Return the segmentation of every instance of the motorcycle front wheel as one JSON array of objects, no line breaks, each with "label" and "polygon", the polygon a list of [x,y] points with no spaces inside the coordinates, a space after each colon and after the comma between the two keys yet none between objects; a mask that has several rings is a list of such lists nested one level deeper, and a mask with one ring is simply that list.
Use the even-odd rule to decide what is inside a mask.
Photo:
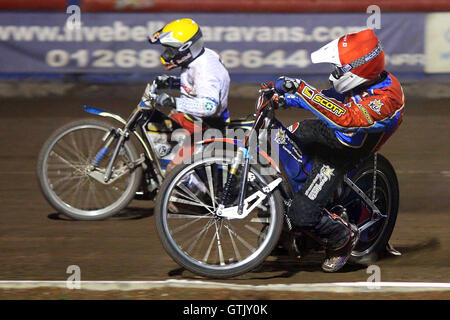
[{"label": "motorcycle front wheel", "polygon": [[102,158],[94,164],[94,160],[105,143],[103,139],[110,130],[112,125],[101,121],[90,119],[82,119],[68,124],[55,131],[44,144],[40,152],[37,163],[37,176],[42,193],[47,200],[57,211],[77,220],[100,220],[110,217],[126,207],[133,198],[141,182],[142,176],[142,167],[133,168],[130,164],[138,159],[138,154],[133,144],[129,141],[125,142],[118,155],[113,167],[112,179],[111,183],[104,183],[103,176],[105,169],[114,149],[116,138]]},{"label": "motorcycle front wheel", "polygon": [[[277,243],[282,229],[284,212],[280,193],[276,189],[272,192],[244,218],[224,218],[217,214],[217,209],[222,197],[228,177],[233,156],[219,156],[205,158],[194,163],[181,165],[173,169],[164,181],[159,191],[155,206],[156,226],[162,244],[166,251],[177,263],[193,273],[210,278],[228,278],[238,276],[250,271],[260,265],[272,251]],[[272,181],[268,176],[264,176],[259,173],[256,166],[251,166],[248,181],[248,187],[245,198],[262,189]],[[228,208],[237,205],[237,197],[241,175],[239,170],[230,189],[231,190],[224,207]]]}]

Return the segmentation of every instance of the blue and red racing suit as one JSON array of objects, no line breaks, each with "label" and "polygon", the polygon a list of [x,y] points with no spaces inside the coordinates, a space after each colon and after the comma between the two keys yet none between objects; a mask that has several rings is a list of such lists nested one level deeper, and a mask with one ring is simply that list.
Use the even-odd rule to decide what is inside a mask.
[{"label": "blue and red racing suit", "polygon": [[288,211],[288,215],[293,223],[300,228],[310,231],[326,241],[330,247],[336,248],[342,246],[349,238],[349,230],[335,216],[331,218],[323,210],[348,171],[352,169],[357,163],[379,149],[395,131],[401,123],[404,109],[404,95],[398,80],[391,74],[383,72],[376,83],[343,95],[337,93],[333,88],[319,91],[302,80],[296,80],[298,87],[294,94],[284,93],[285,107],[293,107],[306,109],[314,113],[319,119],[307,119],[292,125],[289,129],[295,137],[303,153],[308,156],[312,163],[308,177],[297,193]]},{"label": "blue and red racing suit", "polygon": [[325,122],[328,127],[334,130],[335,135],[340,142],[345,145],[352,148],[361,148],[369,133],[382,133],[378,142],[372,151],[377,151],[395,131],[401,123],[404,109],[404,95],[399,81],[391,74],[384,72],[382,81],[366,88],[356,94],[351,94],[343,95],[336,92],[333,88],[326,90],[319,91],[301,79],[300,84],[295,94],[285,94],[286,105],[305,109],[311,111],[320,119]]}]

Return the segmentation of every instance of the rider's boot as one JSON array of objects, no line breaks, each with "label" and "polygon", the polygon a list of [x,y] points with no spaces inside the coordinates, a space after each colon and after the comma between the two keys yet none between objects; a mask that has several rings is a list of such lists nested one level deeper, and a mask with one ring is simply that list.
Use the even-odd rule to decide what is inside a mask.
[{"label": "rider's boot", "polygon": [[326,249],[326,256],[322,266],[323,271],[328,272],[335,272],[341,269],[347,262],[359,238],[359,232],[356,226],[345,220],[339,216],[325,211],[318,225],[314,228],[316,233],[322,240]]}]

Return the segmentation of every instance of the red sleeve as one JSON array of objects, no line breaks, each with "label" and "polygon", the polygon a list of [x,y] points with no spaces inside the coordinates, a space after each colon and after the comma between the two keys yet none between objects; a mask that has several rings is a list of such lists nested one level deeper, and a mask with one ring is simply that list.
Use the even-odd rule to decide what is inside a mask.
[{"label": "red sleeve", "polygon": [[[383,126],[383,122],[391,118],[400,106],[397,100],[388,95],[386,90],[371,90],[371,93],[365,91],[358,95],[350,97],[344,104],[338,100],[326,96],[302,80],[294,99],[294,96],[287,102],[302,107],[311,111],[333,128],[348,131],[360,129],[365,129],[365,131],[381,131]],[[297,100],[295,104],[293,99]]]}]

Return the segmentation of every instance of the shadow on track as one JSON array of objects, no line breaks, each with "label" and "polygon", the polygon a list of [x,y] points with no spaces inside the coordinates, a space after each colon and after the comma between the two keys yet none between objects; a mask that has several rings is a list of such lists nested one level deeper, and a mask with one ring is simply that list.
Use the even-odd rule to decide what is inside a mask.
[{"label": "shadow on track", "polygon": [[[406,246],[398,246],[394,247],[401,253],[403,254],[401,256],[414,254],[424,252],[422,251],[427,251],[439,249],[441,246],[440,240],[437,238],[433,237],[421,242],[412,245]],[[383,259],[392,259],[396,257],[387,253],[385,253],[380,257]]]},{"label": "shadow on track", "polygon": [[[260,266],[251,272],[248,279],[257,280],[265,280],[281,278],[290,278],[301,272],[307,272],[312,273],[314,272],[323,273],[321,266],[324,256],[314,253],[312,258],[308,256],[300,259],[287,256],[277,256],[275,260],[270,261],[266,261]],[[358,271],[366,268],[366,266],[357,264],[348,264],[336,273],[348,273]]]},{"label": "shadow on track", "polygon": [[[235,281],[248,280],[266,280],[288,278],[294,277],[297,273],[304,272],[312,273],[313,272],[323,273],[321,266],[323,256],[319,253],[313,253],[305,258],[300,259],[283,254],[278,253],[273,255],[267,260],[255,269],[248,273],[231,279]],[[199,279],[208,280],[216,280],[213,278],[207,278],[195,275],[183,267],[179,267],[168,272],[169,277],[197,280]],[[337,273],[347,273],[357,271],[368,267],[361,265],[352,265],[348,264]]]},{"label": "shadow on track", "polygon": [[[127,207],[114,216],[104,220],[137,220],[151,217],[154,213],[152,208],[129,207]],[[56,212],[57,213],[52,213],[48,215],[48,219],[62,221],[77,221],[73,219],[64,215],[64,214]]]},{"label": "shadow on track", "polygon": [[[322,273],[321,266],[323,255],[319,252],[312,253],[300,259],[290,256],[283,252],[276,250],[267,260],[255,269],[248,273],[238,277],[232,278],[234,281],[247,280],[265,280],[287,278],[293,278],[297,273],[306,272],[310,273],[315,272]],[[377,261],[397,259],[410,255],[420,253],[427,251],[439,249],[441,246],[439,239],[435,238],[431,238],[427,240],[410,246],[396,246],[396,249],[402,253],[400,257],[392,255],[386,252],[381,255]],[[184,279],[192,279],[215,280],[212,278],[205,278],[196,275],[181,267],[168,272],[168,277],[180,277]],[[358,271],[367,268],[367,265],[359,264],[352,264],[348,263],[337,273],[349,273]]]}]

